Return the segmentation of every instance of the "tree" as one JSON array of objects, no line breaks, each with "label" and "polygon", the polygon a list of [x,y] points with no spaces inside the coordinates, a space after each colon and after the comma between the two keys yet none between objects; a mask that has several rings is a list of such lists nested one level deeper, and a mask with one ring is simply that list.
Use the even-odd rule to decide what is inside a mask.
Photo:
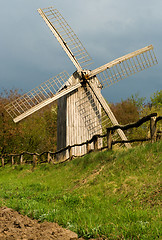
[{"label": "tree", "polygon": [[[18,89],[13,89],[8,91],[4,90],[0,94],[0,154],[19,153],[25,151],[42,153],[41,152],[45,151],[56,151],[57,127],[57,105],[54,103],[43,108],[20,122],[15,124],[3,107],[21,95]],[[121,102],[113,104],[114,103],[110,104],[112,110],[119,123],[123,125],[134,122],[138,121],[140,118],[153,112],[156,112],[160,115],[162,115],[162,91],[158,91],[150,97],[150,101],[148,104],[144,104],[145,98],[139,98],[137,93],[134,97],[133,95],[125,101],[121,100]],[[143,137],[147,136],[147,128],[149,128],[149,123],[143,125],[137,129],[133,129],[129,130],[126,134],[129,139]]]},{"label": "tree", "polygon": [[158,91],[151,96],[150,98],[151,102],[151,106],[156,108],[156,109],[161,111],[162,109],[162,90],[161,90],[159,91]]},{"label": "tree", "polygon": [[124,125],[139,120],[139,114],[138,107],[129,99],[127,99],[127,100],[119,102],[120,103],[111,104],[111,108],[113,112],[119,123],[120,124]]},{"label": "tree", "polygon": [[9,90],[11,91],[4,90],[0,95],[0,154],[11,153],[17,153],[25,151],[35,152],[52,151],[56,151],[56,125],[57,113],[50,109],[53,106],[48,106],[33,114],[27,118],[16,124],[13,121],[6,111],[5,112],[4,106],[15,99],[20,96],[19,91],[17,90]]},{"label": "tree", "polygon": [[[111,108],[115,116],[119,123],[119,124],[124,125],[138,121],[140,116],[137,104],[135,104],[135,102],[130,99],[126,99],[128,100],[125,100],[115,104],[111,104]],[[138,131],[134,129],[129,129],[131,130],[127,130],[126,133],[127,138],[130,139],[137,138],[139,135],[139,129]]]},{"label": "tree", "polygon": [[128,100],[129,100],[137,107],[140,117],[142,113],[142,112],[145,107],[145,103],[146,99],[145,97],[139,97],[139,95],[137,92],[134,96],[132,93],[131,97],[128,98]]},{"label": "tree", "polygon": [[20,140],[19,136],[21,136],[21,131],[18,125],[15,125],[12,120],[9,116],[7,112],[5,111],[4,106],[10,102],[10,100],[13,100],[19,96],[18,89],[14,90],[13,89],[9,91],[5,90],[4,91],[0,93],[0,153],[3,154],[10,152],[12,149],[12,152],[16,152],[20,145]]}]

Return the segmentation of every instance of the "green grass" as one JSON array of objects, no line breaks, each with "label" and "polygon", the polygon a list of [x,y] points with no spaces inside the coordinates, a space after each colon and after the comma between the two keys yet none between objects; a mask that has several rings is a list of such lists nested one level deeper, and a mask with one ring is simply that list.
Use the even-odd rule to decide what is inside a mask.
[{"label": "green grass", "polygon": [[110,239],[114,240],[121,239],[144,239],[151,240],[160,238],[160,164],[162,157],[161,151],[162,147],[162,141],[154,144],[148,144],[125,151],[107,151],[99,153],[93,153],[66,163],[58,165],[50,165],[44,164],[40,165],[33,171],[31,166],[20,166],[0,168],[0,205],[10,207],[20,212],[40,221],[54,221],[67,228],[78,233],[78,235],[87,238],[96,238],[100,236],[104,239]]}]

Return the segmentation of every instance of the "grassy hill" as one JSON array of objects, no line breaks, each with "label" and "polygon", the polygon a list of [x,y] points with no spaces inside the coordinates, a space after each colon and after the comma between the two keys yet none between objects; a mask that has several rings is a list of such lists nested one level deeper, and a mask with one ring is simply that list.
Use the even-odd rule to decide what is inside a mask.
[{"label": "grassy hill", "polygon": [[162,157],[162,141],[154,144],[148,144],[128,150],[108,151],[97,153],[92,153],[82,158],[78,158],[69,162],[57,165],[42,164],[33,170],[31,166],[19,166],[0,168],[0,206],[6,206],[15,209],[21,213],[40,220],[54,221],[67,228],[78,233],[78,235],[87,238],[96,238],[100,236],[104,239],[160,239],[160,164]]}]

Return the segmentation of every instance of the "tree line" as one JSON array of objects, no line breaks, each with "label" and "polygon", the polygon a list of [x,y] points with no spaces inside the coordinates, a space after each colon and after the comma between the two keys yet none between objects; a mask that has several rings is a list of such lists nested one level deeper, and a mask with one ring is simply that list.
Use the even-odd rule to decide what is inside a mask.
[{"label": "tree line", "polygon": [[[26,151],[31,152],[56,151],[57,145],[57,104],[53,103],[54,104],[49,105],[16,124],[13,121],[3,107],[8,103],[9,103],[21,95],[19,89],[12,89],[8,91],[4,90],[0,92],[0,154],[4,154],[15,153]],[[116,103],[109,103],[110,106],[119,123],[123,125],[133,122],[138,121],[142,117],[151,113],[155,112],[159,115],[162,115],[162,90],[155,92],[151,97],[149,101],[146,103],[145,98],[141,98],[136,94],[125,100],[121,100],[120,102]],[[145,136],[147,132],[148,125],[146,124],[140,128],[136,130],[131,129],[126,132],[127,136],[131,139],[132,137],[136,138],[140,135]]]}]

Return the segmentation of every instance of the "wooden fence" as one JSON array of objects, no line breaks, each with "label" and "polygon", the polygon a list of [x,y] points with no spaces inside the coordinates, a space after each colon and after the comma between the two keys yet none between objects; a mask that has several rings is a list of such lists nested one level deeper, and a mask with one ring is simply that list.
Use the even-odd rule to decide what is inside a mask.
[{"label": "wooden fence", "polygon": [[[112,146],[116,144],[130,143],[137,142],[151,141],[152,143],[156,141],[161,138],[162,132],[161,130],[157,131],[157,124],[161,119],[162,121],[162,116],[157,117],[157,113],[153,113],[149,115],[144,117],[138,121],[137,122],[125,125],[116,125],[112,127],[107,128],[107,133],[103,135],[95,135],[89,140],[80,144],[75,144],[71,146],[68,146],[59,150],[60,151],[53,152],[49,151],[45,152],[43,152],[40,154],[36,153],[24,152],[17,154],[5,154],[0,156],[1,160],[1,167],[4,167],[6,164],[11,163],[12,165],[19,164],[21,165],[25,163],[32,163],[34,168],[38,163],[44,163],[46,162],[55,164],[59,164],[72,159],[72,158],[77,156],[72,155],[72,149],[73,147],[86,145],[86,148],[87,154],[93,150],[90,150],[90,144],[94,143],[94,149],[93,151],[101,151],[105,149],[109,149],[108,150],[112,149]],[[150,121],[150,137],[146,138],[127,140],[129,141],[120,140],[122,141],[114,141],[112,140],[112,136],[117,129],[126,130],[133,128],[137,128],[147,121]],[[106,146],[99,149],[98,144],[99,138],[104,138],[106,137],[107,144]],[[57,160],[57,156],[65,151],[69,151],[68,152],[69,157],[60,161]],[[25,160],[25,156],[29,156],[27,160]]]}]

